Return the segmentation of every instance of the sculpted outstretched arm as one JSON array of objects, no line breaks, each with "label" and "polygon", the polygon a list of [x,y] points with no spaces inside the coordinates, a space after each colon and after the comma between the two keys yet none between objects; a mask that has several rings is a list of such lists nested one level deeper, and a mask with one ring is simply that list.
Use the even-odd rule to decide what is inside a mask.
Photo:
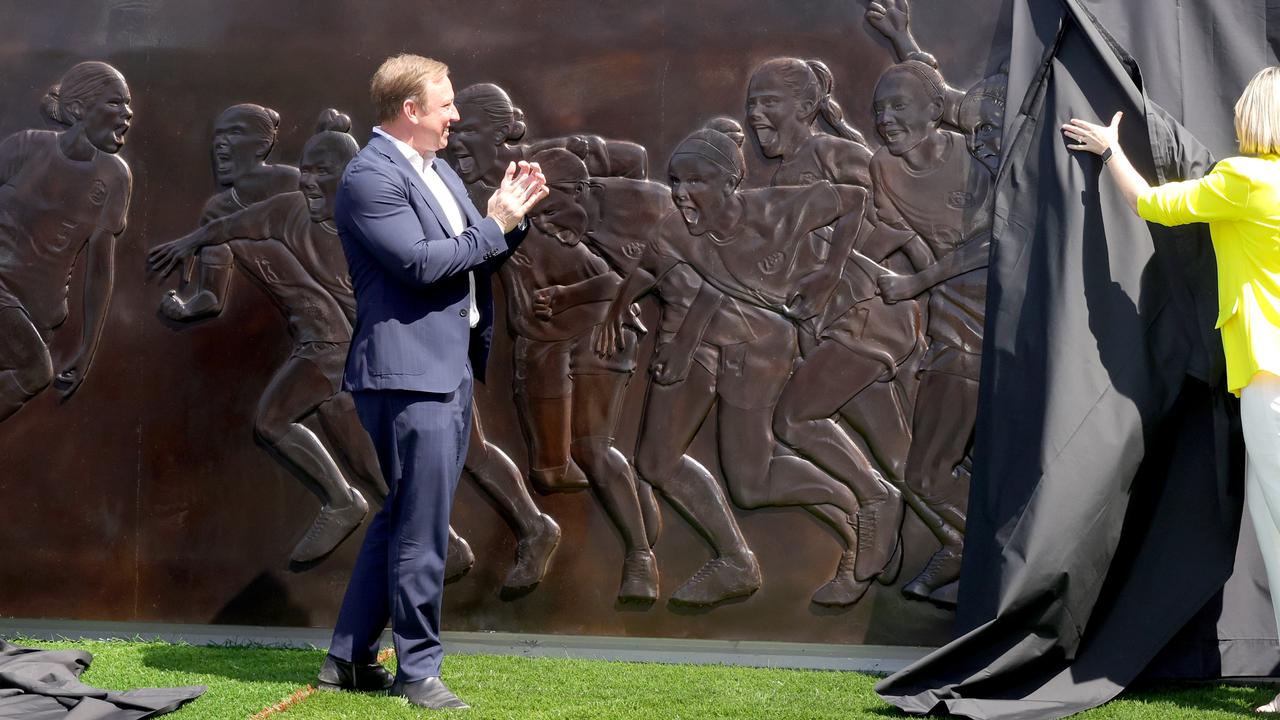
[{"label": "sculpted outstretched arm", "polygon": [[606,272],[570,285],[555,285],[536,290],[533,296],[535,316],[547,320],[559,313],[576,306],[589,303],[613,300],[624,280],[614,272]]},{"label": "sculpted outstretched arm", "polygon": [[694,354],[712,320],[719,311],[725,296],[709,283],[702,282],[695,298],[674,337],[655,351],[650,370],[656,382],[665,385],[675,384],[687,378]]},{"label": "sculpted outstretched arm", "polygon": [[[898,61],[917,60],[925,63],[937,69],[938,65],[936,58],[921,48],[910,29],[910,8],[908,0],[874,0],[869,4],[866,14],[867,21],[890,41]],[[966,93],[944,82],[943,90],[944,100],[944,110],[942,120],[953,127],[959,127],[959,107]]]},{"label": "sculpted outstretched arm", "polygon": [[654,246],[650,244],[646,249],[636,267],[624,278],[611,303],[603,322],[596,327],[594,345],[597,356],[608,357],[623,349],[622,323],[632,304],[653,290],[663,275],[671,269],[666,259],[658,253]]}]

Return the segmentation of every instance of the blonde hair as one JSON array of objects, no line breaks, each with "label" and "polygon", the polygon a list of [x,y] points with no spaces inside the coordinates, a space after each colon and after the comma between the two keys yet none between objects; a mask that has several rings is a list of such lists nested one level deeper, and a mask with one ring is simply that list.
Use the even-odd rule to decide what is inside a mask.
[{"label": "blonde hair", "polygon": [[1280,67],[1272,66],[1260,70],[1249,82],[1235,106],[1235,129],[1241,154],[1249,156],[1280,154]]},{"label": "blonde hair", "polygon": [[425,104],[428,85],[447,76],[450,69],[443,62],[417,55],[404,53],[389,58],[383,62],[374,74],[370,84],[371,97],[379,123],[393,120],[398,117],[406,100],[413,99]]}]

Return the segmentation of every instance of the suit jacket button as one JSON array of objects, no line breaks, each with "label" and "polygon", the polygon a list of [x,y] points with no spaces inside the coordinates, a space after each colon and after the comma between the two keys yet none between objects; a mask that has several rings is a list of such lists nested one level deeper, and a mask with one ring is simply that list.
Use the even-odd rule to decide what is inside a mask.
[{"label": "suit jacket button", "polygon": [[460,317],[467,317],[468,312],[466,308],[459,310],[459,313]]}]

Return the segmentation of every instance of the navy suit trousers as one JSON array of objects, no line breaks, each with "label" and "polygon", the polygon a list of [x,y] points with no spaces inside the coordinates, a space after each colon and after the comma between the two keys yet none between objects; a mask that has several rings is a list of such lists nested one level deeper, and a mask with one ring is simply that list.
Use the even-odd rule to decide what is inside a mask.
[{"label": "navy suit trousers", "polygon": [[389,490],[387,501],[370,523],[345,596],[329,650],[338,659],[359,663],[375,662],[381,634],[390,619],[401,680],[411,682],[439,675],[442,653],[439,636],[445,564],[451,509],[468,447],[472,401],[472,373],[468,365],[460,386],[450,394],[392,390],[357,391],[353,394],[361,421],[373,441]]}]

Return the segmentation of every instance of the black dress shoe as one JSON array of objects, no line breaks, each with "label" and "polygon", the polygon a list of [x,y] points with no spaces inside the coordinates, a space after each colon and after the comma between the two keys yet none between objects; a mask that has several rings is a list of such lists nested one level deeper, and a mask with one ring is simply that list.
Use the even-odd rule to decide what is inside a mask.
[{"label": "black dress shoe", "polygon": [[395,676],[380,664],[355,664],[327,655],[318,675],[318,688],[326,690],[338,690],[367,692],[384,691],[391,687]]},{"label": "black dress shoe", "polygon": [[470,706],[457,697],[438,677],[429,677],[423,680],[405,683],[397,679],[390,689],[388,695],[403,697],[411,704],[420,707],[431,709],[469,709]]}]

